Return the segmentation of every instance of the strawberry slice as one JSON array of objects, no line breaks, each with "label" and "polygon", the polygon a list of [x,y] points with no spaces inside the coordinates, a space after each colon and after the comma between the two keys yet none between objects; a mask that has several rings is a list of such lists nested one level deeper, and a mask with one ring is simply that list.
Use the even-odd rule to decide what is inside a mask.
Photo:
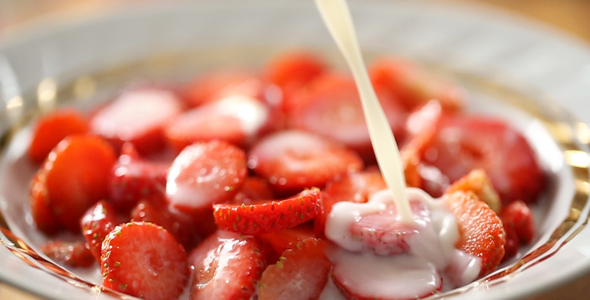
[{"label": "strawberry slice", "polygon": [[214,141],[205,143],[197,143],[185,148],[174,161],[168,174],[166,190],[167,198],[174,208],[187,211],[193,211],[205,208],[210,208],[212,204],[226,201],[232,198],[240,189],[247,175],[245,155],[241,149],[221,141]]},{"label": "strawberry slice", "polygon": [[38,172],[32,179],[30,194],[31,194],[31,213],[37,229],[48,235],[55,235],[61,228],[61,224],[59,223],[50,206],[46,184],[46,172]]},{"label": "strawberry slice", "polygon": [[499,213],[501,209],[502,205],[499,197],[486,174],[483,170],[477,169],[471,172],[459,180],[455,182],[447,189],[446,193],[451,193],[457,191],[471,191],[481,200],[485,202],[494,212]]},{"label": "strawberry slice", "polygon": [[297,300],[318,299],[322,291],[328,280],[328,276],[332,265],[323,252],[326,246],[324,241],[320,239],[308,238],[301,242],[294,248],[285,251],[277,263],[268,267],[262,275],[259,291],[259,300]]},{"label": "strawberry slice", "polygon": [[244,182],[240,191],[236,194],[231,203],[236,204],[251,204],[255,201],[260,200],[275,199],[271,187],[267,181],[261,178],[257,177],[247,177]]},{"label": "strawberry slice", "polygon": [[459,191],[453,193],[445,194],[444,200],[451,212],[455,215],[457,222],[460,235],[460,238],[456,245],[456,248],[481,259],[481,270],[478,277],[483,276],[495,270],[495,269],[502,259],[505,251],[504,246],[506,242],[506,237],[501,220],[489,207],[486,203],[478,199],[475,193]]},{"label": "strawberry slice", "polygon": [[239,95],[233,95],[222,99],[199,107],[186,112],[169,124],[165,130],[165,135],[170,144],[178,151],[193,143],[201,141],[222,140],[238,146],[244,147],[251,143],[262,131],[268,125],[270,110],[265,104],[256,99]]},{"label": "strawberry slice", "polygon": [[358,203],[366,203],[373,194],[381,190],[387,189],[386,183],[378,170],[372,170],[358,173],[350,173],[340,178],[329,183],[324,190],[322,194],[322,213],[317,216],[314,222],[314,227],[317,234],[324,234],[326,220],[332,209],[335,204],[342,201],[348,201]]},{"label": "strawberry slice", "polygon": [[224,70],[207,73],[197,78],[185,85],[184,96],[192,107],[198,106],[230,96],[237,95],[258,99],[262,99],[266,86],[260,78],[251,72],[243,70]]},{"label": "strawberry slice", "polygon": [[315,235],[312,227],[303,224],[292,229],[286,229],[281,231],[258,235],[256,237],[263,249],[266,249],[267,262],[274,263],[278,261],[280,256],[284,251],[295,248],[299,243],[309,238],[314,238]]},{"label": "strawberry slice", "polygon": [[217,230],[206,238],[193,249],[190,253],[188,257],[189,265],[195,269],[199,269],[203,268],[204,260],[209,256],[210,252],[215,250],[222,243],[224,239],[240,239],[240,235],[235,233],[221,230]]},{"label": "strawberry slice", "polygon": [[102,246],[102,254],[101,269],[103,276],[103,286],[133,296],[144,299],[159,300],[177,299],[183,291],[189,275],[189,270],[185,251],[167,231],[150,223],[132,222],[117,227],[107,235]]},{"label": "strawberry slice", "polygon": [[312,219],[320,212],[321,208],[320,204],[321,192],[315,188],[311,190],[306,190],[293,197],[278,201],[271,201],[255,202],[249,205],[223,204],[218,204],[214,205],[214,213],[215,221],[220,228],[226,230],[248,235],[253,235],[274,232],[290,228]]},{"label": "strawberry slice", "polygon": [[131,212],[130,217],[132,221],[137,221],[150,222],[161,226],[174,236],[177,241],[185,247],[185,249],[190,250],[204,238],[213,232],[217,229],[213,217],[213,212],[212,208],[204,209],[190,213],[185,212],[174,209],[162,199],[152,199],[139,202],[135,208]]},{"label": "strawberry slice", "polygon": [[131,144],[125,144],[122,149],[122,153],[117,163],[112,169],[109,180],[109,195],[110,201],[117,210],[127,212],[131,210],[141,199],[160,198],[165,194],[166,180],[167,175],[170,164],[166,163],[153,162],[142,159]]},{"label": "strawberry slice", "polygon": [[198,259],[196,263],[190,297],[191,300],[226,299],[230,300],[239,299],[251,299],[255,292],[257,283],[266,265],[266,263],[257,241],[251,237],[241,237],[236,234],[229,234],[225,233],[217,237],[219,244],[213,251],[207,247],[214,245],[209,243],[203,245],[204,248],[199,249],[193,258]]},{"label": "strawberry slice", "polygon": [[[292,100],[293,104],[288,113],[288,123],[293,128],[312,132],[340,142],[359,153],[366,161],[375,162],[374,155],[359,95],[354,79],[340,74],[330,73],[321,76],[313,81],[307,88],[294,95]],[[386,117],[397,140],[402,140],[404,131],[405,109],[386,93],[377,90],[377,94]]]},{"label": "strawberry slice", "polygon": [[518,238],[518,243],[525,245],[530,244],[535,236],[535,225],[533,213],[527,205],[521,201],[516,201],[503,208],[499,215],[499,216],[503,223],[505,229],[510,228],[514,232]]},{"label": "strawberry slice", "polygon": [[81,241],[71,243],[59,241],[50,241],[42,246],[40,250],[43,253],[51,259],[71,267],[89,267],[94,264],[95,260],[86,243]]},{"label": "strawberry slice", "polygon": [[505,253],[501,261],[501,263],[503,263],[509,261],[513,258],[517,256],[519,252],[519,245],[520,247],[519,237],[515,229],[511,227],[507,226],[505,226],[506,240],[506,244],[504,245]]},{"label": "strawberry slice", "polygon": [[174,92],[168,89],[153,87],[144,87],[127,91],[96,113],[90,123],[92,132],[101,135],[112,143],[119,150],[124,142],[131,142],[141,154],[148,154],[161,150],[165,144],[162,131],[164,126],[182,112],[182,104]]},{"label": "strawberry slice", "polygon": [[66,138],[55,147],[37,174],[45,179],[47,196],[52,212],[58,221],[73,233],[80,233],[80,219],[91,206],[107,196],[108,180],[111,168],[115,163],[115,154],[111,146],[99,137],[87,135],[74,135]]},{"label": "strawberry slice", "polygon": [[115,227],[121,223],[120,219],[113,207],[108,203],[103,200],[101,200],[89,209],[82,218],[81,223],[82,234],[86,240],[86,242],[92,254],[98,263],[100,263],[101,249],[102,243],[104,239]]},{"label": "strawberry slice", "polygon": [[468,174],[472,169],[483,169],[490,179],[501,200],[505,204],[518,200],[522,200],[527,203],[534,202],[543,188],[544,175],[536,159],[535,153],[522,135],[510,127],[503,121],[480,116],[448,116],[440,120],[436,133],[426,144],[421,153],[424,163],[429,164],[437,168],[453,182]]},{"label": "strawberry slice", "polygon": [[321,188],[329,181],[338,176],[343,175],[348,172],[358,171],[363,168],[363,162],[357,154],[338,143],[306,132],[290,130],[277,133],[267,137],[254,146],[249,154],[248,165],[256,173],[269,181],[275,191],[284,194],[293,194],[306,188],[315,187]]},{"label": "strawberry slice", "polygon": [[86,134],[89,130],[89,122],[82,114],[74,110],[68,109],[57,110],[42,117],[37,123],[33,131],[33,137],[28,150],[28,156],[34,163],[38,164],[42,163],[51,151],[61,140],[70,135],[79,134]]},{"label": "strawberry slice", "polygon": [[395,58],[383,58],[373,62],[369,69],[371,79],[375,88],[385,88],[399,99],[410,109],[434,99],[440,102],[443,109],[447,111],[455,111],[461,108],[465,104],[466,92],[462,87],[453,83],[429,74],[418,66],[410,62]]}]

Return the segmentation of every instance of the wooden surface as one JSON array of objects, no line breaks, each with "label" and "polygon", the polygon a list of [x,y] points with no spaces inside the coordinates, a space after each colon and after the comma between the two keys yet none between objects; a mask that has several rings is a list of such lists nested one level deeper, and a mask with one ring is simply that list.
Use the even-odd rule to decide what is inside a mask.
[{"label": "wooden surface", "polygon": [[[454,2],[480,2],[512,11],[552,25],[570,33],[584,40],[590,44],[590,0],[462,0]],[[3,33],[15,33],[21,28],[25,27],[37,18],[59,14],[66,16],[74,16],[97,10],[108,10],[116,4],[114,0],[8,0],[0,0],[0,40]],[[590,279],[589,275],[558,288],[529,299],[527,300],[568,300],[590,298]],[[39,298],[0,283],[0,300],[41,300]]]}]

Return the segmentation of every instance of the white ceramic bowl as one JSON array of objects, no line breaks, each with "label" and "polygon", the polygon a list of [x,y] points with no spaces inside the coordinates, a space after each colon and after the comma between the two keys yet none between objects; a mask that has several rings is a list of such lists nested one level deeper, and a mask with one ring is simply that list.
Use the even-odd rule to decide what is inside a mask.
[{"label": "white ceramic bowl", "polygon": [[[312,1],[275,1],[202,1],[144,6],[138,5],[124,11],[88,18],[72,23],[43,26],[0,40],[0,102],[3,106],[0,117],[3,152],[0,174],[0,208],[8,226],[0,236],[0,280],[48,298],[59,299],[106,299],[119,296],[101,290],[99,271],[63,270],[44,263],[34,250],[47,238],[33,230],[28,204],[28,183],[34,168],[21,158],[31,134],[25,128],[13,136],[6,134],[32,111],[53,107],[55,99],[72,101],[82,106],[106,99],[105,95],[135,76],[182,79],[192,73],[218,66],[240,65],[257,66],[284,49],[309,48],[324,52],[334,64],[341,64],[342,60],[321,21]],[[548,195],[535,210],[539,234],[532,246],[523,250],[524,260],[516,259],[485,279],[446,294],[453,299],[502,299],[523,297],[555,286],[582,274],[590,269],[590,229],[582,226],[590,211],[588,175],[590,132],[585,123],[590,123],[590,53],[587,47],[564,35],[504,13],[474,6],[462,7],[419,1],[375,1],[351,2],[360,42],[367,57],[385,54],[397,54],[420,61],[464,84],[471,94],[469,110],[501,116],[523,131],[537,152],[544,168],[552,179]]]}]

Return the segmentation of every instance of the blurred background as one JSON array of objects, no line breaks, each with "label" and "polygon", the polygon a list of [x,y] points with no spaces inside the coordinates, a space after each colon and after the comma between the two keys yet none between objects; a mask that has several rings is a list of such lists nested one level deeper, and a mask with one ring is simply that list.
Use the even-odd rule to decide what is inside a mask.
[{"label": "blurred background", "polygon": [[[0,43],[5,35],[18,35],[19,31],[24,30],[43,19],[54,19],[63,20],[69,18],[83,18],[84,15],[107,12],[121,6],[141,2],[141,5],[149,5],[149,2],[157,2],[163,0],[0,0]],[[459,3],[477,3],[500,9],[524,16],[561,30],[582,40],[590,45],[590,0],[431,0],[433,1]],[[581,299],[590,293],[590,276],[586,276],[557,289],[531,299],[529,300],[572,299]],[[0,283],[0,300],[38,300],[41,299]],[[166,0],[169,1],[181,1],[179,0]]]}]

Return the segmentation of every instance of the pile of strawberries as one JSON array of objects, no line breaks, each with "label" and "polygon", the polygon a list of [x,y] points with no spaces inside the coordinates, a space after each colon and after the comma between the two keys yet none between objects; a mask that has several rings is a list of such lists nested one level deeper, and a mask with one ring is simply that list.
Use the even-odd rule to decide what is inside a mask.
[{"label": "pile of strawberries", "polygon": [[[64,108],[44,116],[37,122],[28,152],[31,162],[41,165],[31,184],[31,211],[38,229],[51,237],[64,230],[83,236],[79,242],[67,243],[55,240],[42,247],[45,254],[70,266],[92,266],[96,260],[102,271],[104,287],[145,299],[177,299],[189,283],[190,299],[270,299],[317,299],[331,274],[336,284],[349,299],[365,299],[331,273],[335,268],[325,254],[324,226],[332,207],[340,201],[364,202],[386,186],[377,169],[356,87],[350,76],[329,69],[322,59],[308,53],[294,52],[277,57],[260,71],[226,70],[203,74],[183,86],[148,84],[130,86],[106,105],[86,113]],[[370,69],[374,86],[401,149],[408,185],[424,189],[436,198],[441,195],[457,218],[461,235],[457,248],[482,259],[481,277],[494,270],[501,261],[517,256],[519,245],[531,243],[535,229],[528,204],[534,203],[542,191],[544,176],[531,147],[520,134],[501,120],[460,114],[467,94],[459,86],[428,74],[416,65],[392,57],[376,60]],[[371,216],[351,228],[351,233],[360,235],[368,229],[391,230],[380,216]],[[376,239],[366,238],[367,250],[382,247]],[[403,247],[387,255],[404,253]]]}]

